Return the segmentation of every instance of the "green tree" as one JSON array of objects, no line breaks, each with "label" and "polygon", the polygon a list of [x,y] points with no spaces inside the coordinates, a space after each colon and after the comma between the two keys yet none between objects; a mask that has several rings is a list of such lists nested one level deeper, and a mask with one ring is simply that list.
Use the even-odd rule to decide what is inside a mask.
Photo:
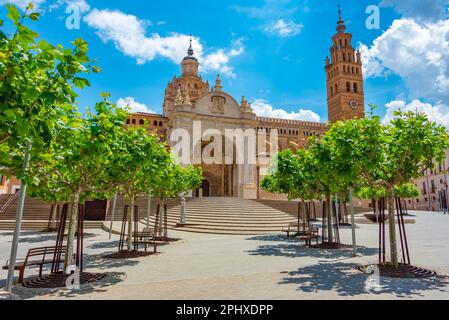
[{"label": "green tree", "polygon": [[[52,129],[60,117],[66,105],[73,105],[77,96],[74,87],[83,88],[90,83],[81,75],[100,71],[87,56],[88,45],[84,40],[78,39],[72,42],[73,49],[65,49],[60,45],[54,46],[43,40],[38,41],[38,34],[24,25],[25,21],[39,20],[39,13],[31,12],[33,5],[29,5],[25,13],[20,14],[16,6],[12,5],[5,5],[8,12],[7,16],[15,26],[15,32],[11,35],[7,35],[0,29],[0,173],[7,175],[17,175],[21,180],[28,178],[23,169],[24,150],[27,141],[32,141],[34,155],[39,154],[41,147],[45,147],[52,139]],[[4,22],[0,20],[0,28]]]},{"label": "green tree", "polygon": [[47,175],[47,179],[64,188],[70,196],[71,209],[69,215],[69,225],[67,241],[67,252],[63,270],[73,264],[73,245],[79,205],[88,200],[105,198],[113,189],[107,169],[113,158],[113,152],[123,131],[124,122],[127,116],[126,112],[107,101],[108,94],[103,94],[104,100],[96,104],[94,113],[88,112],[83,116],[76,112],[62,119],[51,145],[47,154],[41,155],[46,161],[41,167],[42,175]]},{"label": "green tree", "polygon": [[[198,187],[201,185],[203,178],[203,174],[201,168],[191,166],[183,167],[177,163],[172,157],[168,163],[169,164],[162,168],[152,181],[152,194],[160,199],[159,212],[157,212],[157,217],[158,225],[155,226],[157,236],[162,236],[162,222],[165,214],[164,209],[166,200],[176,198],[181,194]],[[163,236],[167,238],[166,229]]]},{"label": "green tree", "polygon": [[445,156],[445,151],[449,145],[446,131],[444,127],[428,120],[427,115],[417,112],[402,112],[398,111],[390,124],[385,125],[381,123],[379,117],[371,115],[366,118],[342,122],[338,122],[331,127],[328,133],[335,142],[333,152],[335,161],[351,175],[359,176],[365,185],[374,188],[381,188],[385,189],[388,203],[391,265],[398,267],[398,255],[396,239],[395,214],[394,205],[395,187],[408,183],[422,175],[428,169],[434,167],[434,161],[439,161]]},{"label": "green tree", "polygon": [[124,129],[113,149],[112,161],[107,169],[111,182],[117,187],[117,191],[123,194],[125,198],[130,203],[130,211],[128,215],[128,240],[127,247],[130,252],[132,249],[132,241],[135,199],[139,194],[146,193],[154,184],[153,179],[169,165],[169,156],[165,144],[159,143],[159,138],[155,135],[149,135],[144,128],[129,127]]}]

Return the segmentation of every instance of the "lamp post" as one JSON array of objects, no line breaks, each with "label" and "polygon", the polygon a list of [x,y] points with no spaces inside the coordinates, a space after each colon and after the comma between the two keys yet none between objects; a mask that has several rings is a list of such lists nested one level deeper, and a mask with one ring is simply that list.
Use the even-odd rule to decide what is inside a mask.
[{"label": "lamp post", "polygon": [[150,225],[151,207],[151,199],[152,201],[151,189],[148,193],[147,202],[147,218],[146,225],[147,231],[149,231]]},{"label": "lamp post", "polygon": [[[5,290],[11,292],[12,287],[16,261],[21,226],[23,215],[27,184],[26,180],[24,180],[21,185],[20,190],[18,207],[17,208],[16,219],[12,244],[9,263],[7,280]],[[31,143],[32,142],[28,141],[26,146],[24,166],[24,171],[27,172],[29,168],[31,147]]]},{"label": "lamp post", "polygon": [[117,197],[117,193],[114,194],[114,195],[112,207],[111,219],[110,222],[109,235],[109,239],[111,239],[112,235],[113,221],[114,223],[116,210]]},{"label": "lamp post", "polygon": [[179,224],[184,225],[186,222],[186,203],[185,194],[183,193],[180,194],[181,201],[181,205],[180,220]]},{"label": "lamp post", "polygon": [[352,226],[352,236],[353,252],[353,256],[356,257],[357,256],[356,245],[356,241],[355,222],[354,204],[353,197],[353,187],[349,187],[350,205],[351,222]]}]

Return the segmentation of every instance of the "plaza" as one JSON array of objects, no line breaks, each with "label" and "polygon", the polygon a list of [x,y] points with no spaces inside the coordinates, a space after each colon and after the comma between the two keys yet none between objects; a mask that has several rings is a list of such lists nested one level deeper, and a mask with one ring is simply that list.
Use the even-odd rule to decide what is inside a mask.
[{"label": "plaza", "polygon": [[[136,259],[122,260],[107,259],[103,256],[116,250],[118,238],[115,234],[109,241],[107,232],[100,230],[91,231],[85,241],[86,267],[89,271],[107,273],[107,277],[91,285],[81,286],[80,290],[71,291],[66,289],[29,289],[17,286],[12,291],[24,299],[224,299],[402,299],[449,299],[449,252],[445,249],[449,239],[449,216],[438,212],[413,212],[415,223],[406,224],[413,264],[435,270],[438,276],[426,279],[402,279],[381,277],[378,292],[366,287],[367,276],[356,269],[357,265],[375,263],[377,259],[377,225],[370,223],[361,215],[357,215],[357,231],[358,257],[352,258],[352,250],[326,250],[305,248],[302,241],[290,239],[278,232],[259,235],[223,235],[170,231],[170,237],[179,237],[180,241],[158,248],[159,254]],[[22,236],[19,253],[19,257],[23,256],[28,248],[52,244],[56,235],[31,232],[25,232]],[[1,261],[8,259],[11,232],[1,232],[0,237]],[[351,244],[350,227],[341,230],[342,243]],[[1,279],[6,277],[5,271],[0,271]],[[34,274],[31,268],[29,274]]]}]

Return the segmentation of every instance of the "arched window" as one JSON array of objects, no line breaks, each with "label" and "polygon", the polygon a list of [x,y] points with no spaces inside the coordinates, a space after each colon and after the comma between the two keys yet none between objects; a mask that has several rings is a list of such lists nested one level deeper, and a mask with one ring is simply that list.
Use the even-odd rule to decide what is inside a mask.
[{"label": "arched window", "polygon": [[332,97],[334,93],[333,87],[331,87],[330,90],[330,96]]},{"label": "arched window", "polygon": [[353,85],[353,89],[354,93],[357,93],[358,91],[358,87],[357,83],[354,83]]},{"label": "arched window", "polygon": [[159,121],[159,126],[162,127],[163,126],[162,121]]},{"label": "arched window", "polygon": [[130,124],[130,119],[127,119],[126,122],[126,124]]},{"label": "arched window", "polygon": [[335,90],[334,88],[335,94],[338,94],[338,85],[336,82],[335,86]]},{"label": "arched window", "polygon": [[343,62],[346,62],[346,57],[344,53],[342,54],[343,58]]},{"label": "arched window", "polygon": [[346,66],[343,66],[343,72],[346,73]]},{"label": "arched window", "polygon": [[139,122],[140,125],[144,125],[144,120],[142,119],[140,119]]},{"label": "arched window", "polygon": [[346,91],[349,92],[351,91],[351,86],[350,82],[347,82],[346,85]]},{"label": "arched window", "polygon": [[158,125],[156,124],[158,124],[156,120],[155,119],[153,125],[156,126]]},{"label": "arched window", "polygon": [[134,124],[136,124],[136,119],[132,119],[132,124],[136,125]]},{"label": "arched window", "polygon": [[348,61],[351,62],[351,55],[352,54],[348,53]]},{"label": "arched window", "polygon": [[352,74],[356,73],[354,71],[354,67],[352,67]]}]

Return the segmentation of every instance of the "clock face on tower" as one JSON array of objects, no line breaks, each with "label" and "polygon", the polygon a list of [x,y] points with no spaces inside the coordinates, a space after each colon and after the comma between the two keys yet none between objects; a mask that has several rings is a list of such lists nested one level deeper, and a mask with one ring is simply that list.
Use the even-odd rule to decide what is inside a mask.
[{"label": "clock face on tower", "polygon": [[358,102],[355,100],[350,100],[349,103],[350,108],[354,109],[354,110],[358,108]]}]

